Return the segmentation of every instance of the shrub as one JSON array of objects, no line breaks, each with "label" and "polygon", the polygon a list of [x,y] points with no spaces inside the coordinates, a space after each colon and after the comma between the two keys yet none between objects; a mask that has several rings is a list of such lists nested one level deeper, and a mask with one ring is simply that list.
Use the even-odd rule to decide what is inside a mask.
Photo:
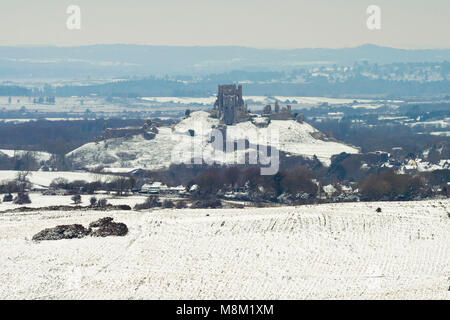
[{"label": "shrub", "polygon": [[26,204],[30,204],[31,202],[30,198],[28,193],[18,193],[17,197],[13,199],[14,204],[20,204],[18,205]]},{"label": "shrub", "polygon": [[19,192],[21,191],[21,186],[18,182],[13,180],[14,181],[5,181],[0,183],[0,193],[5,193],[9,194]]},{"label": "shrub", "polygon": [[104,197],[103,199],[99,199],[97,202],[97,206],[100,207],[106,207],[107,205],[107,201]]},{"label": "shrub", "polygon": [[88,183],[85,187],[85,189],[86,193],[91,195],[95,193],[95,191],[100,189],[101,187],[101,183],[97,181],[98,182],[94,182]]},{"label": "shrub", "polygon": [[141,210],[148,209],[161,206],[158,197],[154,196],[149,196],[144,203],[140,204],[136,204],[134,208],[137,210]]},{"label": "shrub", "polygon": [[4,202],[11,202],[13,201],[13,197],[12,194],[6,194],[5,196],[4,194],[3,201]]},{"label": "shrub", "polygon": [[89,201],[90,201],[90,205],[93,206],[95,206],[97,203],[97,198],[95,197],[91,197]]},{"label": "shrub", "polygon": [[191,208],[218,208],[222,206],[222,205],[221,201],[217,199],[212,199],[214,200],[198,200],[192,203]]},{"label": "shrub", "polygon": [[89,183],[83,180],[74,180],[68,184],[68,189],[71,190],[74,194],[82,192],[86,192],[88,184]]},{"label": "shrub", "polygon": [[65,178],[60,177],[53,179],[50,185],[51,188],[56,189],[68,189],[69,181]]},{"label": "shrub", "polygon": [[174,207],[174,203],[171,200],[168,199],[164,200],[164,201],[162,205],[163,208],[172,208]]},{"label": "shrub", "polygon": [[80,194],[76,194],[72,196],[71,199],[72,200],[74,204],[80,204],[81,202],[81,196]]},{"label": "shrub", "polygon": [[176,204],[176,208],[178,209],[182,209],[187,207],[187,205],[185,201],[178,201]]}]

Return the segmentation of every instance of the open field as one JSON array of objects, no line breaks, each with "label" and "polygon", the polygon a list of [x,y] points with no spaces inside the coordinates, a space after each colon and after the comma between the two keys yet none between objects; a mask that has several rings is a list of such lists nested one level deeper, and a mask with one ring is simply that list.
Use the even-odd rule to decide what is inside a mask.
[{"label": "open field", "polygon": [[[414,202],[354,203],[256,209],[211,209],[157,210],[150,212],[120,211],[107,212],[89,211],[6,213],[0,214],[0,299],[64,299],[113,298],[124,299],[197,298],[216,299],[243,298],[266,299],[270,298],[305,299],[399,299],[404,298],[449,299],[450,255],[450,200]],[[103,216],[112,216],[118,222],[126,222],[130,231],[126,237],[88,238],[35,243],[29,239],[40,230],[62,224],[80,223],[85,225]],[[375,211],[377,207],[383,208],[381,214]]]},{"label": "open field", "polygon": [[1,216],[3,211],[21,208],[25,206],[31,208],[41,208],[51,206],[74,206],[78,205],[82,206],[86,206],[90,205],[90,198],[94,196],[97,200],[106,199],[108,204],[115,205],[121,205],[126,204],[132,207],[138,203],[143,203],[148,196],[142,195],[132,195],[124,197],[103,193],[98,193],[94,195],[81,195],[81,202],[78,204],[73,204],[72,195],[44,195],[38,192],[30,192],[29,196],[32,203],[23,205],[12,203],[14,202],[0,202],[0,214]]},{"label": "open field", "polygon": [[[98,174],[86,172],[80,172],[58,171],[53,172],[35,171],[30,171],[27,177],[32,185],[35,187],[49,187],[52,181],[58,178],[63,178],[70,182],[78,180],[83,180],[87,182],[103,181],[104,182],[109,180],[113,178],[113,176],[104,174]],[[0,170],[0,181],[10,181],[16,178],[19,171],[9,170]]]}]

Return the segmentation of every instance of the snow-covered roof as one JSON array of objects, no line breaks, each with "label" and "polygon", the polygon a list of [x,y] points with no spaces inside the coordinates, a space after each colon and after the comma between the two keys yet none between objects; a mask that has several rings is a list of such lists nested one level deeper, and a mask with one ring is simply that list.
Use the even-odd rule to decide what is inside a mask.
[{"label": "snow-covered roof", "polygon": [[328,193],[332,193],[336,192],[336,188],[333,185],[329,184],[330,185],[323,186],[323,188],[324,192]]},{"label": "snow-covered roof", "polygon": [[181,185],[175,187],[172,187],[168,188],[171,190],[178,191],[184,191],[185,189],[185,187]]},{"label": "snow-covered roof", "polygon": [[350,186],[341,185],[341,188],[343,191],[350,192],[352,191],[352,187]]},{"label": "snow-covered roof", "polygon": [[168,189],[167,185],[164,184],[160,182],[154,182],[150,184],[145,184],[140,188],[143,189]]}]

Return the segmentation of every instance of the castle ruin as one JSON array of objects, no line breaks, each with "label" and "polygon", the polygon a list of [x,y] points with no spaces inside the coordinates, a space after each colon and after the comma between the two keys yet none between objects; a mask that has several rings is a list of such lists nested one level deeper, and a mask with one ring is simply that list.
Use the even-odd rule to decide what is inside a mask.
[{"label": "castle ruin", "polygon": [[248,120],[248,112],[247,107],[244,103],[242,92],[242,85],[236,86],[235,84],[228,85],[218,85],[218,94],[211,114],[219,119],[222,124],[228,125],[232,125],[239,122]]},{"label": "castle ruin", "polygon": [[[242,85],[230,84],[226,85],[218,85],[218,91],[217,98],[214,104],[214,106],[210,113],[212,117],[218,118],[220,120],[220,124],[225,125],[231,125],[251,119],[254,115],[249,114],[247,106],[244,102],[242,91]],[[262,117],[266,118],[269,120],[296,120],[301,124],[304,120],[303,114],[293,114],[292,112],[291,105],[287,105],[281,108],[277,100],[273,110],[271,105],[266,105],[262,113]]]},{"label": "castle ruin", "polygon": [[263,116],[270,118],[272,120],[289,120],[294,119],[294,115],[292,113],[291,107],[290,105],[286,105],[286,107],[282,107],[280,111],[280,106],[278,102],[275,102],[275,106],[274,111],[273,113],[271,105],[266,105],[263,110]]}]

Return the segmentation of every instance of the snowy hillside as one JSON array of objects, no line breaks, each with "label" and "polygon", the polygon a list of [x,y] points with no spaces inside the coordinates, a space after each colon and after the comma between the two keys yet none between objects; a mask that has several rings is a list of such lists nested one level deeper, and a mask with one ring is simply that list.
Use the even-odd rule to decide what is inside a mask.
[{"label": "snowy hillside", "polygon": [[[196,154],[198,147],[205,159],[231,164],[237,156],[242,156],[236,152],[223,156],[214,152],[210,136],[211,130],[219,125],[218,119],[209,118],[209,113],[201,111],[191,113],[188,118],[183,120],[172,128],[166,127],[161,127],[153,140],[146,140],[141,134],[130,138],[116,138],[87,144],[69,153],[76,163],[82,166],[92,167],[102,165],[108,167],[160,169],[169,166],[172,162],[172,150],[176,147],[177,160],[191,160]],[[325,165],[329,165],[331,156],[342,152],[357,153],[357,149],[337,142],[325,141],[315,138],[311,134],[319,132],[307,123],[299,123],[293,120],[274,120],[265,128],[261,128],[248,121],[227,127],[227,137],[234,139],[248,139],[250,143],[255,144],[262,141],[269,141],[268,137],[275,131],[279,133],[279,142],[270,144],[282,151],[295,155],[300,155],[312,158],[315,154]],[[245,135],[249,132],[257,132],[256,137]],[[189,134],[190,130],[194,132],[194,137]]]},{"label": "snowy hillside", "polygon": [[[450,236],[449,199],[417,202],[349,203],[294,207],[231,209],[169,209],[146,212],[123,211],[107,212],[92,211],[5,213],[0,216],[0,299],[251,299],[449,299],[450,255]],[[80,223],[84,225],[107,215],[128,225],[129,234],[124,237],[89,238],[53,241],[31,242],[31,237],[42,229],[64,224]],[[381,213],[376,212],[377,207],[383,208]]]}]

